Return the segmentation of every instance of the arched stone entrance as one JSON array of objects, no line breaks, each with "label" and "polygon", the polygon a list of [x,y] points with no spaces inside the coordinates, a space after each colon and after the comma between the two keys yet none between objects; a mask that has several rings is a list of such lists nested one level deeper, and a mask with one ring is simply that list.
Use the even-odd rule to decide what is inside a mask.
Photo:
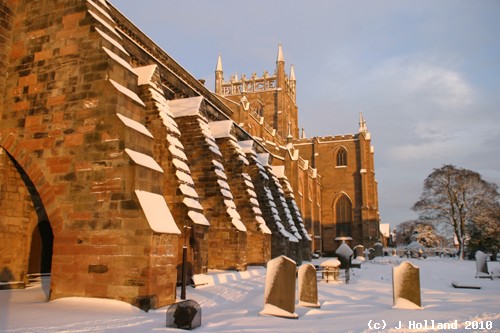
[{"label": "arched stone entrance", "polygon": [[6,283],[5,287],[17,288],[25,286],[28,282],[28,274],[50,273],[51,269],[53,237],[52,228],[40,196],[33,183],[20,165],[6,150],[0,147],[0,172],[4,175],[0,179],[0,226],[0,247],[2,254],[0,281]]}]

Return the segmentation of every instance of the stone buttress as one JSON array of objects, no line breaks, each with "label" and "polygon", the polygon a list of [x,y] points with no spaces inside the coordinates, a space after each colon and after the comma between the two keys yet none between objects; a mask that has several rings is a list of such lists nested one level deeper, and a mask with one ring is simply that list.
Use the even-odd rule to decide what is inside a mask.
[{"label": "stone buttress", "polygon": [[215,138],[223,157],[223,164],[233,196],[233,200],[244,224],[247,229],[247,261],[249,265],[264,265],[267,261],[271,259],[271,232],[262,216],[262,212],[259,205],[253,182],[246,169],[250,164],[238,142],[233,130],[234,122],[231,120],[224,120],[209,123],[210,128]]},{"label": "stone buttress", "polygon": [[[173,217],[182,233],[177,246],[180,255],[185,244],[188,250],[187,259],[187,274],[189,278],[194,274],[206,273],[208,262],[208,231],[209,223],[203,214],[203,209],[199,201],[198,195],[195,189],[185,149],[180,139],[181,133],[171,111],[162,89],[157,65],[142,66],[133,69],[139,75],[140,94],[141,98],[147,105],[146,127],[154,134],[155,140],[153,155],[165,172],[164,183],[166,201],[171,208]],[[178,282],[182,281],[182,255],[177,257]]]},{"label": "stone buttress", "polygon": [[246,270],[247,262],[247,230],[233,200],[234,199],[223,164],[223,157],[208,124],[207,109],[202,96],[169,101],[169,105],[182,134],[181,139],[182,143],[186,149],[186,154],[190,164],[192,176],[203,207],[210,224],[208,232],[208,268]]},{"label": "stone buttress", "polygon": [[[115,24],[104,1],[53,1],[35,0],[19,2],[14,22],[7,78],[5,82],[5,99],[1,110],[0,145],[25,180],[25,184],[33,184],[30,194],[35,205],[43,206],[54,236],[50,299],[68,296],[82,296],[120,299],[147,310],[174,302],[175,298],[177,239],[180,234],[164,198],[163,170],[153,158],[154,136],[145,128],[145,105],[138,95],[137,75],[129,65],[129,55],[121,45],[121,38],[115,29]],[[18,279],[25,279],[22,271]]]}]

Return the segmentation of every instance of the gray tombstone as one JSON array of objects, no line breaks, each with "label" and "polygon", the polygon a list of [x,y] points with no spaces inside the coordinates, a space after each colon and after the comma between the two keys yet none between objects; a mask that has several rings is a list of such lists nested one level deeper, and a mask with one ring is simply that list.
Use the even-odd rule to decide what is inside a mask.
[{"label": "gray tombstone", "polygon": [[381,243],[378,243],[374,244],[374,257],[383,257],[383,245]]},{"label": "gray tombstone", "polygon": [[397,267],[393,267],[393,308],[408,309],[422,309],[421,300],[420,283],[419,268],[409,262],[405,261]]},{"label": "gray tombstone", "polygon": [[187,300],[181,302],[172,304],[168,309],[166,315],[166,327],[184,329],[190,330],[201,326],[201,307],[196,301],[192,300]]},{"label": "gray tombstone", "polygon": [[280,256],[267,262],[266,282],[265,286],[264,305],[263,310],[259,313],[262,315],[270,315],[289,318],[298,318],[298,316],[295,312],[296,276],[296,262],[285,256]]},{"label": "gray tombstone", "polygon": [[316,270],[313,264],[308,263],[300,266],[298,272],[298,283],[299,305],[308,307],[319,308],[320,304],[318,300],[318,294],[317,281]]},{"label": "gray tombstone", "polygon": [[475,277],[478,278],[491,278],[491,275],[488,269],[486,258],[486,254],[481,251],[478,250],[475,255],[476,263],[476,273]]}]

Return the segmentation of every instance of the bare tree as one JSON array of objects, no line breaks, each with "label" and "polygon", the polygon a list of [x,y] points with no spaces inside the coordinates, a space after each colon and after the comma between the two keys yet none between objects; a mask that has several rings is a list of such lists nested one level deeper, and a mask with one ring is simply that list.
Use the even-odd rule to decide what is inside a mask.
[{"label": "bare tree", "polygon": [[485,211],[491,210],[498,205],[498,185],[484,181],[479,173],[450,165],[444,165],[443,167],[436,169],[425,179],[422,193],[419,201],[414,204],[413,209],[419,213],[420,219],[429,221],[438,225],[443,224],[447,224],[451,226],[459,246],[458,256],[462,259],[464,258],[464,246],[469,234],[470,228],[482,214]]}]

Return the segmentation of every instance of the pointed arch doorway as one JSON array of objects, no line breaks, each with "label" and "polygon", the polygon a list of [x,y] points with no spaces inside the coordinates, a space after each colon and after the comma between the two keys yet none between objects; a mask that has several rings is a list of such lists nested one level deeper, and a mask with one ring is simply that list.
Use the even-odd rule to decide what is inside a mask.
[{"label": "pointed arch doorway", "polygon": [[2,256],[1,261],[2,271],[0,275],[1,282],[12,283],[13,288],[24,287],[29,281],[28,275],[45,275],[50,274],[52,266],[52,253],[54,237],[47,213],[36,187],[16,159],[0,146],[0,170],[1,174],[0,181],[0,208],[2,212],[0,219],[0,233]]}]

